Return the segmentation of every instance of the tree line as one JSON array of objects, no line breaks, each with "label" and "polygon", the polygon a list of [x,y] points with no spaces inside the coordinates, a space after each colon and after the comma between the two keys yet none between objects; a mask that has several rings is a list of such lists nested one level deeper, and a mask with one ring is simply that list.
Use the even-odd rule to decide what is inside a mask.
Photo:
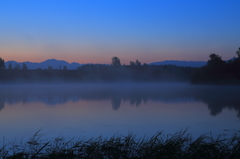
[{"label": "tree line", "polygon": [[240,47],[236,52],[237,56],[228,61],[223,61],[221,57],[222,56],[220,56],[216,54],[210,54],[209,59],[206,66],[204,66],[198,69],[196,69],[196,71],[191,79],[191,82],[194,84],[240,84]]},{"label": "tree line", "polygon": [[75,70],[68,70],[66,66],[61,67],[61,65],[59,69],[54,69],[50,66],[46,69],[42,69],[30,70],[24,62],[21,67],[20,65],[17,65],[13,68],[10,63],[7,70],[4,61],[1,57],[0,60],[0,82],[4,83],[11,82],[70,82],[129,82],[133,81],[142,82],[186,82],[190,82],[193,84],[240,84],[240,48],[236,51],[237,57],[232,59],[228,61],[223,61],[219,55],[215,54],[211,54],[206,66],[198,68],[192,67],[186,67],[171,65],[153,65],[141,64],[141,62],[137,60],[135,61],[130,61],[129,65],[122,65],[120,59],[117,57],[112,57],[110,65],[102,64],[87,64],[79,67]]},{"label": "tree line", "polygon": [[19,66],[14,68],[8,69],[5,68],[4,61],[5,60],[1,59],[0,70],[0,83],[25,82],[41,82],[45,83],[60,82],[129,82],[133,81],[142,82],[177,81],[189,81],[190,77],[193,73],[195,68],[187,67],[180,67],[173,65],[162,65],[164,66],[157,65],[153,65],[141,64],[141,62],[137,60],[135,61],[130,61],[130,65],[122,65],[120,59],[117,57],[112,57],[110,65],[102,64],[87,64],[79,67],[75,70],[67,70],[67,68],[59,69],[53,69],[50,66],[46,69],[39,69],[31,70],[23,63],[21,69]]},{"label": "tree line", "polygon": [[[4,60],[1,58],[0,59],[0,71],[1,69],[16,70],[28,70],[28,66],[24,63],[22,63],[22,67],[20,64],[16,64],[13,68],[13,66],[11,62],[9,63],[7,68],[6,68]],[[67,70],[67,66],[64,65],[63,68],[60,64],[59,69],[60,70]],[[47,66],[49,67],[46,69],[51,70],[53,69],[52,66]],[[38,70],[40,70],[43,68],[38,68]]]}]

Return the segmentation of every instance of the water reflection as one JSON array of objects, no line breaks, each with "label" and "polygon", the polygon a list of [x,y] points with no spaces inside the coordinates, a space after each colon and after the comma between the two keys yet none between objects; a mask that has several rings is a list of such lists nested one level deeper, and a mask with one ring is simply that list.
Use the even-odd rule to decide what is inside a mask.
[{"label": "water reflection", "polygon": [[214,116],[218,115],[226,108],[235,110],[239,119],[240,117],[240,99],[239,97],[240,91],[239,87],[221,86],[193,86],[185,84],[113,84],[87,84],[83,85],[42,85],[8,86],[1,86],[0,99],[0,111],[4,109],[4,103],[11,105],[18,103],[24,103],[22,104],[40,102],[47,104],[49,106],[55,106],[66,103],[70,101],[75,102],[81,100],[97,100],[95,101],[104,100],[110,100],[112,105],[112,110],[119,110],[123,101],[127,101],[132,105],[139,106],[143,103],[147,103],[149,100],[153,101],[170,102],[174,102],[178,103],[185,102],[191,102],[200,101],[205,103],[208,107],[211,115]]},{"label": "water reflection", "polygon": [[210,114],[213,116],[219,115],[222,111],[225,108],[232,109],[236,111],[237,112],[237,116],[240,120],[240,99],[238,95],[240,92],[240,90],[237,86],[236,88],[230,87],[226,87],[222,88],[213,88],[205,90],[201,90],[203,91],[197,93],[194,97],[195,99],[200,100],[207,104],[210,111]]},{"label": "water reflection", "polygon": [[5,100],[4,98],[0,98],[0,111],[4,108]]},{"label": "water reflection", "polygon": [[111,100],[113,110],[118,110],[120,108],[121,102],[121,98],[116,96],[114,97],[112,97]]}]

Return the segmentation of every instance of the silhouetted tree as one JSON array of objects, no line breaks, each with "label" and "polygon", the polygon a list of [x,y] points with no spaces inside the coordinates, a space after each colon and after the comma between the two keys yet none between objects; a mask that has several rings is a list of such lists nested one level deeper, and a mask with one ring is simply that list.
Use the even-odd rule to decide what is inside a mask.
[{"label": "silhouetted tree", "polygon": [[22,70],[28,70],[28,68],[26,64],[24,62],[22,65]]},{"label": "silhouetted tree", "polygon": [[135,66],[135,62],[131,61],[130,62],[130,66]]},{"label": "silhouetted tree", "polygon": [[8,66],[8,69],[11,70],[13,69],[12,63],[10,62]]},{"label": "silhouetted tree", "polygon": [[52,66],[48,66],[48,70],[52,70]]},{"label": "silhouetted tree", "polygon": [[140,63],[137,59],[136,62],[130,61],[130,66],[141,66],[141,61]]},{"label": "silhouetted tree", "polygon": [[16,70],[20,70],[21,68],[22,67],[18,64],[16,64],[14,68]]},{"label": "silhouetted tree", "polygon": [[211,76],[215,76],[216,78],[223,77],[223,75],[227,73],[227,67],[226,62],[222,60],[220,56],[215,54],[212,54],[208,57],[210,57],[210,61],[209,59],[207,65],[207,70],[208,70]]},{"label": "silhouetted tree", "polygon": [[230,84],[239,83],[240,77],[240,47],[239,50],[236,52],[238,56],[238,58],[234,58],[234,59],[227,62],[223,61],[219,55],[213,54],[210,55],[210,60],[208,60],[207,65],[200,68],[196,71],[191,80],[193,84],[194,83],[199,83],[218,84]]},{"label": "silhouetted tree", "polygon": [[137,59],[136,62],[136,66],[141,66],[141,64]]},{"label": "silhouetted tree", "polygon": [[239,48],[236,52],[236,53],[238,56],[239,59],[240,57],[240,46]]},{"label": "silhouetted tree", "polygon": [[[240,65],[240,47],[236,52],[236,53],[238,57],[233,59],[233,61],[232,59],[233,65]],[[230,60],[230,62],[231,62],[231,61]]]},{"label": "silhouetted tree", "polygon": [[240,80],[240,48],[236,51],[237,57],[238,58],[235,58],[229,62],[230,68],[230,70],[229,70],[233,75],[233,76],[239,80]]},{"label": "silhouetted tree", "polygon": [[217,66],[222,65],[226,62],[222,60],[220,56],[215,54],[212,54],[208,57],[210,57],[210,61],[209,59],[207,65],[212,66]]},{"label": "silhouetted tree", "polygon": [[5,69],[5,63],[3,59],[1,57],[0,60],[0,70],[3,69]]},{"label": "silhouetted tree", "polygon": [[67,66],[63,66],[63,70],[67,70]]},{"label": "silhouetted tree", "polygon": [[120,59],[117,57],[113,57],[112,60],[112,65],[115,66],[121,66]]}]

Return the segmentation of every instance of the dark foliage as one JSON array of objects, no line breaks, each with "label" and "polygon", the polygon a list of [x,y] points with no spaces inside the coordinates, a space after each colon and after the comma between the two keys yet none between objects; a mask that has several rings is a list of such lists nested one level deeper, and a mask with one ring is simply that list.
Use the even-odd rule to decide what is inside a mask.
[{"label": "dark foliage", "polygon": [[17,82],[32,83],[41,82],[39,83],[73,82],[128,82],[132,81],[137,82],[148,82],[173,81],[171,82],[180,81],[190,81],[191,77],[196,69],[197,68],[185,67],[181,67],[173,65],[165,65],[161,66],[153,65],[141,65],[139,61],[136,61],[136,64],[132,65],[122,65],[124,66],[116,65],[112,65],[92,64],[84,65],[75,70],[68,70],[64,66],[62,70],[54,69],[50,66],[46,69],[29,70],[23,63],[22,68],[18,65],[12,69],[11,66],[5,70],[1,70],[0,75],[0,83],[12,83]]},{"label": "dark foliage", "polygon": [[117,57],[113,57],[112,60],[112,65],[115,66],[121,66],[120,59]]},{"label": "dark foliage", "polygon": [[0,149],[0,157],[4,159],[43,159],[59,158],[62,159],[93,159],[91,158],[101,159],[106,158],[111,159],[115,158],[134,159],[147,159],[166,158],[177,159],[194,158],[198,159],[207,158],[213,158],[224,159],[233,158],[231,159],[239,158],[240,152],[240,138],[239,133],[235,133],[232,137],[227,139],[220,136],[213,138],[210,133],[203,135],[194,140],[189,133],[188,135],[185,131],[181,131],[174,134],[168,134],[166,135],[161,132],[159,132],[155,135],[149,138],[144,137],[142,138],[136,138],[136,135],[130,134],[126,136],[113,136],[109,138],[97,137],[99,138],[93,138],[86,140],[81,139],[75,140],[67,140],[61,136],[50,141],[41,142],[41,135],[38,131],[27,143],[15,143],[9,144],[3,143],[3,145]]},{"label": "dark foliage", "polygon": [[223,61],[219,55],[213,54],[210,55],[210,61],[209,59],[207,65],[197,69],[192,78],[191,81],[194,84],[240,84],[240,47],[239,50],[237,52],[238,57],[228,61],[228,62]]},{"label": "dark foliage", "polygon": [[3,59],[1,57],[0,59],[0,70],[5,69],[5,63]]},{"label": "dark foliage", "polygon": [[207,65],[200,68],[186,67],[177,66],[173,65],[152,65],[142,64],[137,59],[136,62],[130,61],[130,65],[121,65],[119,57],[113,57],[111,65],[95,64],[90,64],[84,65],[80,67],[75,70],[68,70],[66,66],[60,67],[60,69],[53,69],[52,66],[48,66],[48,69],[28,70],[27,66],[23,62],[22,68],[20,65],[16,65],[13,69],[11,64],[9,64],[8,69],[5,69],[4,60],[0,58],[0,83],[23,82],[41,82],[39,83],[71,82],[140,82],[190,82],[194,84],[240,84],[240,48],[236,53],[238,57],[231,60],[227,62],[223,61],[220,56],[215,54],[211,54],[207,64]]}]

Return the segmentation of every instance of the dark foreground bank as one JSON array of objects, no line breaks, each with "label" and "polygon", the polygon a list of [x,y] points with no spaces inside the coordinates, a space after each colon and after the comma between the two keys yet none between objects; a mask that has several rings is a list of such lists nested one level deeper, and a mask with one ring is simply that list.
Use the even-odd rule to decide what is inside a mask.
[{"label": "dark foreground bank", "polygon": [[1,140],[0,154],[0,158],[7,159],[24,159],[41,158],[45,159],[52,158],[77,159],[99,158],[100,159],[125,158],[123,159],[132,158],[172,158],[170,159],[179,158],[216,158],[220,159],[231,158],[239,158],[240,154],[240,133],[236,132],[232,137],[228,138],[221,136],[215,138],[210,135],[212,134],[206,134],[194,139],[185,131],[181,131],[172,135],[170,134],[166,135],[160,132],[150,138],[136,138],[136,136],[132,134],[125,136],[114,136],[107,138],[102,137],[87,139],[75,139],[67,140],[63,137],[59,137],[52,140],[46,141],[41,140],[42,135],[38,132],[30,138],[28,142],[20,143],[11,142],[7,143]]}]

